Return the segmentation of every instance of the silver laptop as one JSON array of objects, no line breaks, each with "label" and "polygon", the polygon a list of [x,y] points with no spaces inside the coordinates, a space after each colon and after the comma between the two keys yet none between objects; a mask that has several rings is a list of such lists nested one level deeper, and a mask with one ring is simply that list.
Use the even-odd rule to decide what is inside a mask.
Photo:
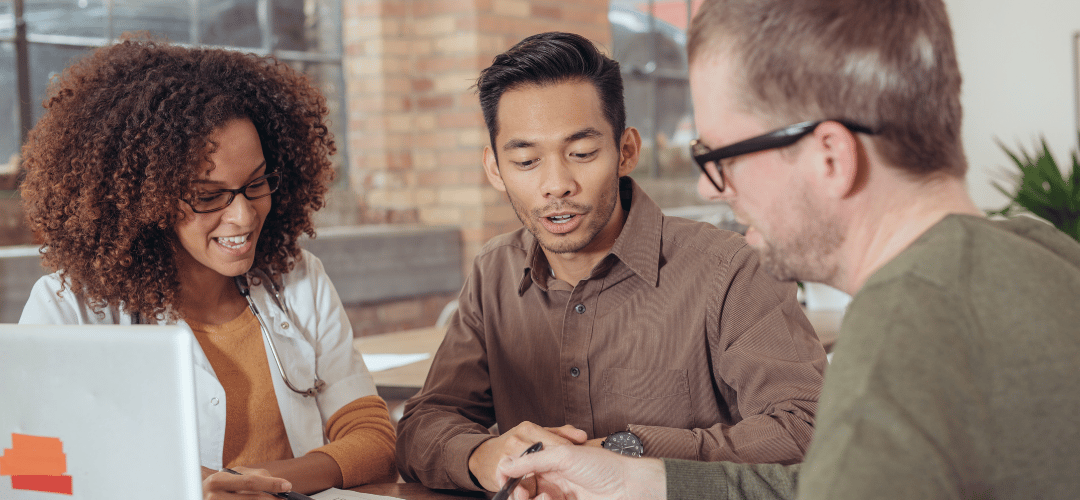
[{"label": "silver laptop", "polygon": [[115,499],[120,498],[196,500],[202,497],[197,432],[191,334],[176,326],[128,326],[0,325],[0,499]]}]

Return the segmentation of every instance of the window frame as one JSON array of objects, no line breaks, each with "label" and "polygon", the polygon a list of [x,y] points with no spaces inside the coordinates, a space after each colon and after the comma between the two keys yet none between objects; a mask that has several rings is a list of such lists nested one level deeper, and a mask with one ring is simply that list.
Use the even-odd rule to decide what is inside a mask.
[{"label": "window frame", "polygon": [[[12,123],[18,132],[20,145],[25,144],[29,132],[33,125],[33,95],[31,83],[30,45],[91,49],[117,42],[120,34],[115,33],[114,21],[115,17],[114,0],[103,0],[106,11],[106,23],[101,37],[89,37],[34,33],[29,33],[25,17],[25,0],[0,0],[10,5],[14,29],[10,36],[0,36],[0,43],[12,43],[15,48],[15,79],[17,83],[17,123]],[[341,34],[344,28],[340,25],[331,32],[338,34],[334,43],[328,45],[330,50],[310,51],[285,50],[273,48],[274,40],[273,4],[271,0],[257,0],[257,11],[258,25],[262,43],[261,47],[244,47],[200,43],[200,7],[203,0],[187,0],[190,7],[188,16],[191,43],[173,43],[178,46],[195,47],[210,47],[274,57],[287,64],[308,63],[336,66],[337,79],[331,83],[336,89],[336,95],[327,98],[346,104],[342,45]],[[322,3],[322,7],[341,11],[341,0],[304,0]],[[338,153],[347,157],[345,141],[338,141]],[[339,182],[348,175],[344,168],[337,175]],[[332,17],[340,22],[342,17],[337,15]],[[323,79],[313,79],[319,83]]]}]

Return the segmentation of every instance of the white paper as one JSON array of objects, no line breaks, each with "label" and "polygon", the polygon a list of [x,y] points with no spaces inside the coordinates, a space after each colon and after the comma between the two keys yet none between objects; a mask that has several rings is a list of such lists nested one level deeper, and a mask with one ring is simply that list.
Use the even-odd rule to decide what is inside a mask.
[{"label": "white paper", "polygon": [[385,496],[342,490],[334,488],[330,488],[317,494],[309,495],[315,500],[401,500],[394,497]]},{"label": "white paper", "polygon": [[428,353],[396,354],[386,354],[382,353],[376,354],[365,354],[361,354],[365,364],[370,372],[376,372],[407,365],[416,362],[427,359],[432,355]]}]

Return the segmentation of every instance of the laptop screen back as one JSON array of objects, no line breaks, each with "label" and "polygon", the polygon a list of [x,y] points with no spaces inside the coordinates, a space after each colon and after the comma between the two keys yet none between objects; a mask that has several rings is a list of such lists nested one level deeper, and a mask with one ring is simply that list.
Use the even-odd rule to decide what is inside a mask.
[{"label": "laptop screen back", "polygon": [[194,500],[202,497],[197,435],[191,334],[178,326],[0,325],[0,499],[73,498],[83,499],[148,498]]}]

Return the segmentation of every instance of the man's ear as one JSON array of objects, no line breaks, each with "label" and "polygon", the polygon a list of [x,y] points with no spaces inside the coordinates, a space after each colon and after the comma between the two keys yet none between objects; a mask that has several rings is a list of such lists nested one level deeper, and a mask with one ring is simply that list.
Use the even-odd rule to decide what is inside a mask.
[{"label": "man's ear", "polygon": [[618,170],[618,177],[628,176],[635,168],[638,162],[641,149],[641,138],[639,133],[635,127],[627,127],[623,132],[620,142],[620,160]]},{"label": "man's ear", "polygon": [[484,168],[485,173],[490,184],[496,189],[502,192],[506,192],[506,188],[501,177],[501,173],[494,152],[490,146],[485,146],[483,158]]},{"label": "man's ear", "polygon": [[835,199],[845,198],[858,189],[858,184],[864,176],[860,171],[864,167],[859,160],[859,144],[854,133],[836,121],[826,121],[818,126],[813,133],[815,144],[820,153],[815,172],[818,178],[817,180],[824,194]]}]

